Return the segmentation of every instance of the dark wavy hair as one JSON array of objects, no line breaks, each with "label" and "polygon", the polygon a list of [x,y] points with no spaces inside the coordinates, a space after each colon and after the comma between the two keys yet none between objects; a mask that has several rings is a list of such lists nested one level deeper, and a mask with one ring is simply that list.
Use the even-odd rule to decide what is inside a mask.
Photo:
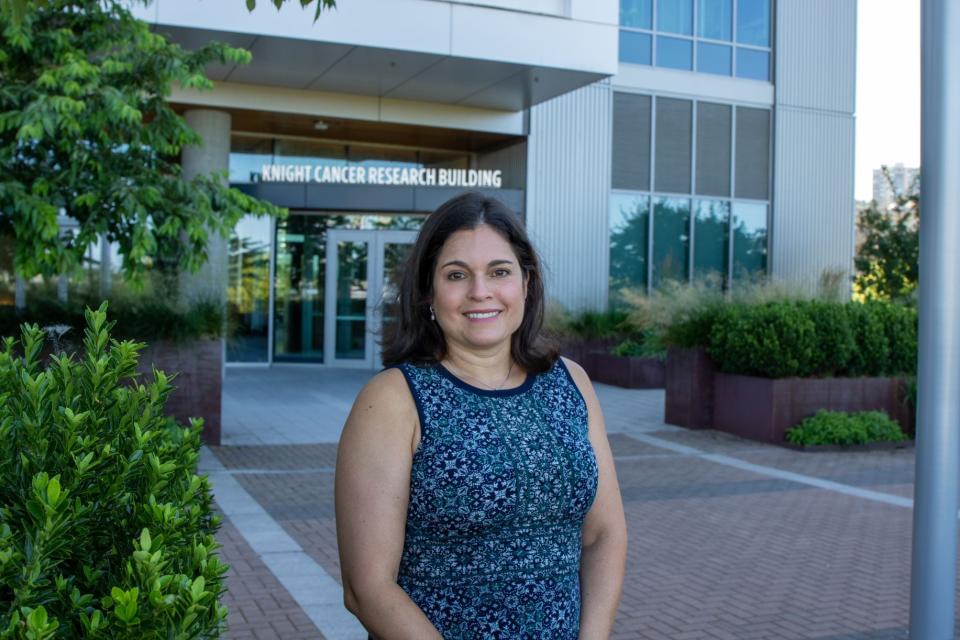
[{"label": "dark wavy hair", "polygon": [[554,342],[541,333],[544,318],[545,296],[540,259],[521,222],[519,216],[498,200],[478,192],[466,192],[447,201],[427,218],[402,268],[397,270],[399,294],[396,301],[387,301],[384,317],[392,317],[392,321],[385,324],[382,340],[382,360],[385,367],[407,361],[423,364],[440,362],[445,356],[447,349],[445,337],[438,324],[430,319],[429,307],[433,296],[433,275],[439,255],[447,239],[457,231],[474,229],[484,224],[493,228],[511,245],[527,283],[527,294],[522,322],[511,338],[511,350],[514,360],[531,374],[547,371],[558,359],[558,349]]}]

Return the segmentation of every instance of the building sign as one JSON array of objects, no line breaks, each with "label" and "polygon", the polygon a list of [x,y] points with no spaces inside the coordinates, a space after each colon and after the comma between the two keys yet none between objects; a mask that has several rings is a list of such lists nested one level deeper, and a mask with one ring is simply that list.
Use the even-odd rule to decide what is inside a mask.
[{"label": "building sign", "polygon": [[463,187],[484,188],[502,188],[502,170],[452,169],[436,168],[342,166],[299,164],[265,164],[261,167],[260,182],[293,182],[327,184]]}]

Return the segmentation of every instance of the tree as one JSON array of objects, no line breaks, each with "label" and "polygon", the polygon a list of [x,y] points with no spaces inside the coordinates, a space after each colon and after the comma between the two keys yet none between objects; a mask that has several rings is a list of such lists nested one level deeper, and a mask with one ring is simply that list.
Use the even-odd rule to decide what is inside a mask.
[{"label": "tree", "polygon": [[855,287],[861,298],[869,299],[909,300],[916,290],[919,273],[919,196],[916,192],[904,194],[896,191],[884,166],[885,177],[894,189],[896,199],[887,210],[881,210],[875,200],[858,214],[857,226],[862,238],[855,260],[856,271]]},{"label": "tree", "polygon": [[[48,0],[0,0],[0,14],[15,23],[20,23],[31,6],[44,7],[48,4]],[[335,8],[337,0],[317,0],[314,22],[318,19],[323,11]],[[291,2],[294,0],[271,0],[278,10],[287,2]],[[252,12],[256,6],[256,0],[245,0],[248,11]],[[314,0],[298,0],[302,7],[308,7]]]},{"label": "tree", "polygon": [[190,53],[138,21],[118,0],[49,0],[28,10],[18,23],[7,12],[0,16],[0,230],[15,237],[15,269],[24,275],[67,273],[79,264],[87,248],[102,234],[119,245],[124,273],[137,283],[149,269],[196,271],[206,259],[206,246],[210,232],[227,236],[243,214],[280,215],[282,210],[227,187],[224,175],[199,176],[187,182],[180,174],[179,155],[184,145],[201,143],[199,138],[167,103],[172,83],[196,89],[213,86],[202,71],[211,62],[247,63],[250,53],[215,42]]}]

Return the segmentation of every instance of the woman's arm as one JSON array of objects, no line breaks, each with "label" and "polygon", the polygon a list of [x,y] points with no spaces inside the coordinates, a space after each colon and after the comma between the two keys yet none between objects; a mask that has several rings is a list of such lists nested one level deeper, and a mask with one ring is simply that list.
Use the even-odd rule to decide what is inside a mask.
[{"label": "woman's arm", "polygon": [[597,494],[583,525],[580,577],[581,585],[581,619],[580,640],[608,639],[616,614],[622,589],[625,570],[627,534],[623,506],[612,455],[606,433],[602,412],[593,387],[585,371],[573,361],[563,358],[586,402],[589,415],[589,438],[595,453],[599,473]]},{"label": "woman's arm", "polygon": [[378,640],[406,639],[441,639],[440,634],[421,610],[396,583],[403,548],[413,450],[417,421],[416,408],[400,370],[390,368],[371,379],[358,396],[345,425],[340,441],[336,467],[335,492],[336,524],[345,605]]}]

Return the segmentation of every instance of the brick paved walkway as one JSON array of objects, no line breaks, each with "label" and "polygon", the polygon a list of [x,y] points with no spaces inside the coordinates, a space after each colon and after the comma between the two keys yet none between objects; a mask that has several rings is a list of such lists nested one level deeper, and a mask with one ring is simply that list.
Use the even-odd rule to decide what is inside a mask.
[{"label": "brick paved walkway", "polygon": [[[630,539],[626,584],[613,638],[656,639],[757,639],[882,640],[907,638],[912,510],[896,504],[912,496],[913,451],[809,454],[761,445],[713,431],[690,432],[662,423],[662,391],[633,391],[597,386],[608,424],[626,509]],[[248,386],[282,406],[286,422],[274,438],[277,443],[214,447],[216,457],[239,484],[321,569],[339,583],[333,507],[334,426],[319,423],[332,412],[341,419],[342,404],[327,412],[309,389],[336,378],[340,393],[355,393],[366,378],[309,370],[291,387],[291,371],[229,370],[226,383],[228,397],[250,397]],[[322,638],[323,618],[314,616],[315,625],[245,541],[243,535],[227,521],[220,535],[225,560],[232,565],[225,602],[231,608],[228,638]],[[834,483],[844,492],[821,488],[781,472]],[[252,440],[249,422],[243,429],[245,439]]]}]

